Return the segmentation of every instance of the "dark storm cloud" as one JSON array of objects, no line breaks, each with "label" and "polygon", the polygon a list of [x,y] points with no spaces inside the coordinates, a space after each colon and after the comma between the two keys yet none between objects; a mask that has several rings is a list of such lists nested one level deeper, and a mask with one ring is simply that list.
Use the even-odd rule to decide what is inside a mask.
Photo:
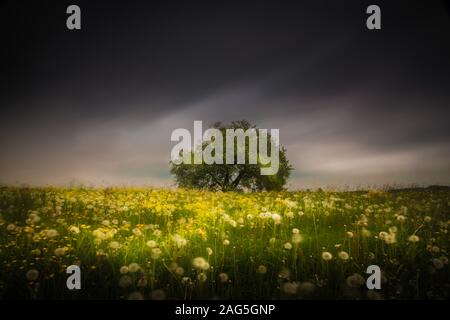
[{"label": "dark storm cloud", "polygon": [[0,169],[3,180],[27,182],[62,182],[72,178],[90,181],[146,181],[151,178],[158,182],[167,181],[167,164],[171,146],[169,140],[171,130],[180,127],[192,127],[192,120],[203,120],[205,124],[244,118],[266,127],[278,127],[297,172],[294,176],[294,184],[305,184],[386,183],[397,173],[396,181],[426,183],[449,181],[450,169],[445,160],[449,153],[450,131],[448,127],[450,92],[450,72],[449,15],[442,2],[378,1],[382,11],[382,31],[370,32],[365,27],[365,8],[372,3],[361,1],[338,2],[326,1],[76,1],[82,10],[82,31],[68,31],[65,27],[67,1],[5,1],[0,14],[3,47],[1,71],[0,142],[3,152]]}]

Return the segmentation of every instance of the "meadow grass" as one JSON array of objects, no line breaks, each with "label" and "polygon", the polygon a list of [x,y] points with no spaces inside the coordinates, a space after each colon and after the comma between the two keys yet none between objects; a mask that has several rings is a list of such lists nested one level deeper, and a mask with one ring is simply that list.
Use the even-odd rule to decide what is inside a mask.
[{"label": "meadow grass", "polygon": [[[28,188],[2,187],[0,193],[0,298],[49,299],[367,299],[448,299],[450,286],[448,260],[449,194],[448,190],[362,191],[356,192],[276,192],[246,193],[127,188]],[[382,269],[382,290],[368,290],[365,283],[367,266],[376,264]],[[66,267],[78,264],[82,272],[82,290],[69,291],[66,287]]]}]

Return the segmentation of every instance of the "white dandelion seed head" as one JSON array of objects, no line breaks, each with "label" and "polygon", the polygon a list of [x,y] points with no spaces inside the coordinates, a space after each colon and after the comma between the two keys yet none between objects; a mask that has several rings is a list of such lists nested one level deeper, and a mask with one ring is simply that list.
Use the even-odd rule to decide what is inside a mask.
[{"label": "white dandelion seed head", "polygon": [[60,247],[59,247],[55,249],[54,252],[55,256],[59,257],[64,256],[66,252],[66,248]]},{"label": "white dandelion seed head", "polygon": [[271,217],[273,220],[275,224],[280,224],[282,219],[281,215],[280,215],[277,213],[273,213]]},{"label": "white dandelion seed head", "polygon": [[259,265],[257,269],[257,273],[261,274],[265,274],[267,271],[267,267],[263,265]]},{"label": "white dandelion seed head", "polygon": [[150,240],[146,242],[146,246],[150,248],[155,248],[157,246],[157,242],[153,240]]},{"label": "white dandelion seed head", "polygon": [[26,272],[26,279],[29,281],[33,281],[33,282],[37,280],[39,276],[39,271],[35,269],[31,269]]},{"label": "white dandelion seed head", "polygon": [[133,279],[129,276],[128,275],[124,275],[120,277],[118,284],[120,288],[126,288],[130,287],[133,283]]},{"label": "white dandelion seed head", "polygon": [[444,266],[444,264],[442,260],[440,259],[434,258],[433,260],[432,258],[432,263],[434,267],[434,268],[438,269],[438,270],[443,268]]},{"label": "white dandelion seed head", "polygon": [[115,250],[119,249],[121,247],[120,243],[116,241],[111,241],[113,242],[110,242],[108,246],[112,249]]},{"label": "white dandelion seed head", "polygon": [[365,280],[360,274],[356,273],[353,274],[346,279],[346,283],[348,287],[355,288],[362,286],[364,283],[365,285]]},{"label": "white dandelion seed head", "polygon": [[174,272],[178,266],[178,263],[174,261],[173,261],[169,264],[168,269],[169,271]]},{"label": "white dandelion seed head", "polygon": [[342,251],[338,253],[338,258],[344,261],[347,261],[349,258],[349,254],[347,252],[343,251]]},{"label": "white dandelion seed head", "polygon": [[156,237],[160,237],[162,233],[161,230],[157,229],[153,231],[153,235]]},{"label": "white dandelion seed head", "polygon": [[153,248],[151,252],[151,258],[155,260],[159,259],[162,253],[161,249],[159,248]]},{"label": "white dandelion seed head", "polygon": [[177,267],[175,270],[175,274],[179,276],[182,276],[184,273],[184,269],[181,267]]},{"label": "white dandelion seed head", "polygon": [[324,251],[326,252],[323,252],[321,256],[324,261],[328,261],[332,260],[333,256],[330,252]]},{"label": "white dandelion seed head", "polygon": [[140,268],[139,264],[135,263],[130,263],[132,264],[129,264],[128,268],[129,272],[134,273],[139,271],[140,269]]},{"label": "white dandelion seed head", "polygon": [[397,233],[398,232],[398,228],[395,226],[393,226],[388,229],[390,234],[394,233]]},{"label": "white dandelion seed head", "polygon": [[416,243],[420,240],[418,236],[413,234],[414,235],[411,235],[408,239],[408,241],[412,243]]},{"label": "white dandelion seed head", "polygon": [[38,224],[36,223],[40,222],[41,218],[40,217],[37,213],[38,212],[33,212],[31,213],[30,213],[28,217],[30,224]]},{"label": "white dandelion seed head", "polygon": [[137,237],[142,236],[142,232],[140,228],[134,228],[132,231],[134,235],[139,236]]},{"label": "white dandelion seed head", "polygon": [[178,248],[181,248],[187,245],[187,240],[183,237],[177,234],[173,236],[172,239],[175,243]]},{"label": "white dandelion seed head", "polygon": [[287,295],[293,295],[297,294],[298,288],[298,283],[292,282],[285,282],[282,286],[282,292]]},{"label": "white dandelion seed head", "polygon": [[54,238],[58,236],[58,232],[56,230],[52,229],[48,230],[46,232],[46,237],[50,238]]},{"label": "white dandelion seed head", "polygon": [[432,245],[431,251],[434,253],[439,253],[440,252],[440,248],[438,246],[434,245],[433,247]]},{"label": "white dandelion seed head", "polygon": [[189,277],[183,277],[181,281],[183,285],[187,285],[188,284],[191,282],[191,278]]},{"label": "white dandelion seed head", "polygon": [[203,273],[198,274],[197,279],[201,282],[205,282],[207,280],[207,276],[206,274],[202,272]]},{"label": "white dandelion seed head", "polygon": [[226,283],[229,279],[229,278],[228,274],[222,272],[222,274],[221,272],[218,276],[221,283]]},{"label": "white dandelion seed head", "polygon": [[396,233],[389,233],[385,238],[384,240],[386,244],[391,245],[391,244],[395,244],[397,241],[396,237]]},{"label": "white dandelion seed head", "polygon": [[284,249],[289,250],[293,249],[292,248],[292,244],[290,242],[286,242],[284,245]]},{"label": "white dandelion seed head", "polygon": [[379,233],[379,239],[384,241],[389,234],[386,232],[383,231]]},{"label": "white dandelion seed head", "polygon": [[207,260],[202,257],[197,257],[193,259],[192,264],[195,269],[200,270],[205,270],[205,271],[209,269],[210,267],[209,262],[208,264]]}]

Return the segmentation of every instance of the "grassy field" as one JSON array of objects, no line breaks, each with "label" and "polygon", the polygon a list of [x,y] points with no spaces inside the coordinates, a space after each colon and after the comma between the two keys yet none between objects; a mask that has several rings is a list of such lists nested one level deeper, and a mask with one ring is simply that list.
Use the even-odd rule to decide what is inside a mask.
[{"label": "grassy field", "polygon": [[[450,213],[450,190],[413,190],[382,192],[291,192],[246,194],[177,190],[117,188],[110,189],[58,188],[21,188],[5,187],[0,189],[0,298],[67,299],[286,299],[448,299],[450,288],[448,257]],[[369,290],[365,286],[366,268],[374,263],[382,268],[382,290]],[[70,291],[66,288],[66,267],[75,263],[81,267],[82,290]]]}]

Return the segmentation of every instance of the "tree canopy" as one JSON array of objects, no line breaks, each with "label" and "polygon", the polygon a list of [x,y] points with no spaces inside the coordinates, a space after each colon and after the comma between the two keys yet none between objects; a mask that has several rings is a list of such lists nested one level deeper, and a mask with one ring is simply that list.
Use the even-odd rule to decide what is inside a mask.
[{"label": "tree canopy", "polygon": [[[174,176],[179,187],[227,191],[278,191],[283,189],[286,183],[292,169],[286,155],[286,149],[279,145],[279,161],[278,170],[275,174],[267,175],[261,174],[261,169],[268,166],[267,161],[263,161],[258,153],[256,164],[250,163],[250,140],[247,136],[245,139],[245,149],[240,148],[238,143],[234,143],[234,160],[233,164],[227,164],[226,158],[227,144],[224,138],[222,142],[223,158],[223,163],[216,163],[208,164],[204,162],[200,164],[188,163],[182,162],[178,164],[171,161],[171,172]],[[219,130],[225,138],[227,129],[241,129],[246,132],[248,129],[258,129],[246,120],[232,121],[228,126],[218,122],[211,127]],[[188,156],[193,160],[195,152],[202,152],[216,139],[211,139],[211,141],[204,142],[189,152]],[[245,152],[245,163],[238,163],[237,158],[239,152]],[[267,149],[270,150],[271,143],[276,143],[269,133],[267,136]],[[258,130],[255,130],[258,142],[260,140],[260,134]],[[186,155],[179,154],[181,157]],[[261,139],[264,140],[264,135]]]}]

